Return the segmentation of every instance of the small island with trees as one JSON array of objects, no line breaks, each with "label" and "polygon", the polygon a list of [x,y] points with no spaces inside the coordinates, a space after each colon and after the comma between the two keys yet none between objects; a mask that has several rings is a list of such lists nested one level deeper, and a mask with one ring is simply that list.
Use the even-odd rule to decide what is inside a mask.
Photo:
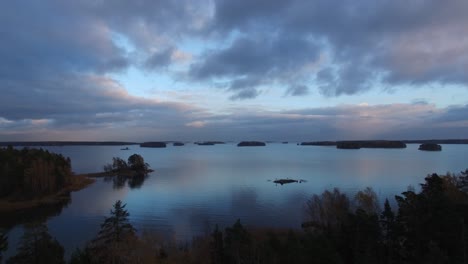
[{"label": "small island with trees", "polygon": [[238,147],[244,147],[261,146],[266,146],[266,143],[258,141],[243,141],[237,144]]},{"label": "small island with trees", "polygon": [[441,145],[433,143],[424,143],[420,145],[418,149],[424,151],[441,151],[442,149]]},{"label": "small island with trees", "polygon": [[145,142],[140,144],[140,147],[153,148],[166,148],[166,145],[168,145],[164,142]]}]

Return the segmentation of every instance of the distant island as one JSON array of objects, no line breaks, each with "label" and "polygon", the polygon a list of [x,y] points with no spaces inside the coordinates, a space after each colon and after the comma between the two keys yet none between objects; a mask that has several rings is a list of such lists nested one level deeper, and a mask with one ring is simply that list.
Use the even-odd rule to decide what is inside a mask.
[{"label": "distant island", "polygon": [[351,149],[370,148],[407,148],[406,144],[401,141],[394,141],[380,140],[376,140],[374,141],[338,141],[336,145],[338,149]]},{"label": "distant island", "polygon": [[255,146],[266,146],[266,143],[258,141],[243,141],[237,144],[238,147],[244,147],[248,146],[246,147]]},{"label": "distant island", "polygon": [[140,144],[140,147],[155,148],[166,148],[166,143],[164,142],[145,142]]},{"label": "distant island", "polygon": [[138,143],[132,142],[110,141],[11,141],[9,142],[0,142],[0,146],[117,146],[134,145],[138,145]]},{"label": "distant island", "polygon": [[175,142],[174,141],[173,146],[184,146],[185,144],[181,142]]},{"label": "distant island", "polygon": [[439,144],[429,143],[423,143],[425,144],[421,144],[418,149],[424,151],[441,151],[442,149],[442,148]]},{"label": "distant island", "polygon": [[304,146],[335,146],[339,149],[350,149],[373,148],[407,148],[406,144],[402,141],[382,140],[363,140],[359,141],[323,141],[307,142],[303,142],[299,145]]}]

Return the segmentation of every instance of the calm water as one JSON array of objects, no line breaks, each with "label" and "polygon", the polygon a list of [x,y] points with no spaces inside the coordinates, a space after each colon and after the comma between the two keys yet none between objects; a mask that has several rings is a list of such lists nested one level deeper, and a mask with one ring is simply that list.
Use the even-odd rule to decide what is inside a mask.
[{"label": "calm water", "polygon": [[[467,168],[468,145],[443,145],[443,152],[423,152],[417,150],[418,145],[410,144],[407,149],[385,150],[381,149],[339,150],[333,147],[301,146],[294,144],[270,144],[265,147],[251,147],[239,148],[232,144],[207,146],[189,144],[182,147],[169,146],[164,149],[141,148],[132,145],[129,151],[122,151],[119,146],[96,146],[46,147],[51,151],[71,157],[73,169],[76,173],[97,172],[115,156],[127,159],[133,152],[142,155],[154,171],[139,188],[131,188],[127,185],[116,190],[112,183],[100,179],[90,187],[72,194],[72,202],[57,216],[49,218],[47,224],[51,233],[66,249],[68,255],[75,247],[82,246],[96,234],[100,225],[115,201],[120,199],[126,203],[132,224],[141,232],[147,231],[160,233],[180,241],[187,240],[194,236],[208,232],[215,224],[225,226],[233,224],[239,217],[242,223],[252,227],[258,226],[299,228],[304,218],[304,202],[312,195],[336,187],[351,195],[368,186],[372,187],[382,200],[400,193],[410,185],[417,187],[428,173],[459,172]],[[10,230],[10,250],[7,255],[12,254],[22,233],[22,226],[17,226]],[[283,185],[276,185],[270,181],[280,178],[304,179],[308,182]]]}]

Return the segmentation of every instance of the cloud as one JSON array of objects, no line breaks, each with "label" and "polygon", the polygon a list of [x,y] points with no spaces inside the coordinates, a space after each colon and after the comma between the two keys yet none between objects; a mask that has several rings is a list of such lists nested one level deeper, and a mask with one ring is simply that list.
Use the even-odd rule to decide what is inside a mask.
[{"label": "cloud", "polygon": [[303,85],[293,85],[289,87],[285,94],[287,95],[296,96],[301,96],[306,95],[309,93],[309,89],[307,86]]},{"label": "cloud", "polygon": [[[181,70],[188,77],[189,82],[196,80],[207,86],[224,87],[228,93],[240,93],[235,89],[258,89],[266,85],[286,91],[294,84],[316,88],[325,96],[351,95],[380,87],[408,84],[413,88],[427,84],[468,84],[468,19],[465,15],[468,11],[468,2],[456,0],[447,3],[434,0],[423,0],[409,3],[403,0],[374,2],[370,0],[358,1],[319,0],[307,1],[242,1],[206,0],[173,2],[168,0],[156,1],[144,0],[137,3],[118,0],[63,2],[50,0],[30,4],[27,9],[18,2],[1,3],[2,35],[0,73],[3,79],[40,77],[65,71],[100,74],[124,70],[131,65],[156,71],[163,70],[171,77],[180,80],[180,75],[166,71],[171,65],[186,62],[190,56],[194,59],[189,67]],[[180,46],[189,46],[192,40],[205,42],[210,45],[198,47],[195,55],[183,50]],[[329,78],[323,78],[323,72],[328,72]],[[232,95],[237,98],[252,98]]]},{"label": "cloud", "polygon": [[[304,67],[319,60],[320,57],[317,51],[317,45],[308,39],[298,36],[285,36],[278,34],[258,34],[262,37],[240,37],[234,40],[230,46],[224,49],[220,49],[209,52],[192,64],[189,71],[189,75],[195,80],[210,81],[216,81],[228,79],[226,82],[230,91],[242,89],[247,89],[248,91],[233,96],[238,99],[253,98],[256,94],[254,89],[260,85],[273,84],[275,83],[286,84],[310,78],[304,71]],[[248,94],[251,96],[238,96],[242,94]]]},{"label": "cloud", "polygon": [[[404,136],[420,132],[425,135],[436,135],[444,127],[451,136],[465,131],[466,105],[439,108],[429,103],[347,106],[304,109],[295,112],[241,109],[224,116],[225,108],[215,111],[208,105],[169,102],[136,96],[116,80],[130,67],[150,75],[161,75],[168,84],[172,78],[189,93],[192,85],[208,90],[215,87],[226,92],[231,104],[242,104],[241,100],[263,97],[274,89],[281,89],[280,94],[305,97],[317,90],[323,97],[350,96],[372,90],[415,89],[428,86],[444,90],[446,85],[468,86],[468,2],[461,0],[446,1],[428,0],[415,1],[391,0],[377,1],[300,0],[286,1],[274,0],[246,1],[205,0],[159,1],[87,0],[70,2],[47,0],[24,4],[20,1],[5,1],[0,4],[0,90],[0,134],[18,138],[35,137],[71,137],[92,127],[95,132],[86,132],[89,137],[109,135],[118,138],[122,128],[131,128],[138,138],[170,135],[189,137],[187,124],[198,125],[194,136],[249,135],[253,137],[270,136],[280,138],[282,134],[296,138],[318,137],[345,138],[356,136]],[[351,131],[355,134],[345,134],[341,131]]]},{"label": "cloud", "polygon": [[206,122],[202,121],[194,121],[186,124],[187,127],[200,128],[204,127],[206,124]]},{"label": "cloud", "polygon": [[236,100],[251,99],[257,97],[260,93],[259,91],[253,88],[241,88],[243,89],[230,97],[231,100]]},{"label": "cloud", "polygon": [[[283,39],[306,39],[314,53],[320,52],[328,54],[329,62],[304,74],[317,77],[318,83],[306,78],[306,85],[317,86],[322,94],[329,96],[350,95],[367,91],[380,82],[383,86],[390,85],[413,84],[412,88],[427,84],[467,84],[468,44],[468,17],[464,15],[468,10],[466,1],[458,0],[447,3],[434,0],[428,0],[412,2],[402,1],[325,1],[320,0],[308,1],[237,1],[233,3],[229,1],[215,1],[214,30],[223,35],[234,32],[241,32],[232,45],[205,56],[202,65],[191,70],[198,77],[211,76],[227,78],[236,74],[246,74],[262,79],[265,74],[278,65],[264,58],[282,58],[298,51],[305,56],[309,54],[303,46],[293,43],[283,45],[284,49],[265,49],[263,32],[273,32]],[[301,69],[307,62],[293,55],[294,59],[280,62],[287,69]],[[275,79],[287,84],[290,80],[286,77],[280,76]],[[265,62],[265,67],[257,67],[260,62]],[[323,78],[324,71],[328,73],[329,78]],[[244,44],[246,35],[250,44]],[[242,49],[245,53],[235,57]],[[273,37],[267,42],[275,42]],[[271,71],[277,73],[284,69],[280,66],[280,71]],[[230,59],[230,55],[237,60]],[[294,71],[285,71],[289,74]],[[270,80],[269,76],[264,79]]]}]

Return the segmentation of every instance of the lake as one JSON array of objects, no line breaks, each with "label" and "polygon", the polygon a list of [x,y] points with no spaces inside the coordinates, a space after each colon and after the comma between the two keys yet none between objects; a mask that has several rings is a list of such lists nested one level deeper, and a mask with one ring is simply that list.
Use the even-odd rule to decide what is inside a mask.
[{"label": "lake", "polygon": [[[111,162],[113,157],[120,157],[126,160],[130,154],[141,154],[154,170],[145,181],[131,186],[127,183],[119,187],[112,182],[107,182],[101,179],[86,189],[72,193],[72,201],[58,216],[50,217],[47,222],[50,232],[67,250],[68,256],[75,247],[81,247],[97,233],[101,224],[116,200],[122,200],[130,214],[131,223],[141,232],[153,232],[180,241],[186,241],[197,235],[208,233],[216,223],[222,227],[231,225],[239,218],[242,223],[250,227],[275,227],[298,228],[305,218],[304,207],[306,200],[314,194],[319,194],[326,189],[338,188],[351,196],[368,186],[373,188],[382,203],[387,197],[393,201],[394,195],[406,190],[411,185],[417,189],[428,173],[459,172],[468,168],[466,157],[468,145],[442,145],[442,152],[426,152],[417,150],[419,144],[408,144],[407,149],[376,149],[342,150],[332,147],[310,146],[298,146],[294,143],[286,144],[273,143],[263,147],[238,147],[234,144],[203,146],[189,144],[179,147],[170,145],[166,148],[141,148],[137,146],[129,146],[130,150],[120,150],[121,146],[80,146],[44,147],[50,151],[60,153],[71,158],[74,173],[101,172],[103,165]],[[9,231],[10,247],[7,256],[12,254],[15,250],[23,229],[19,224]],[[271,181],[282,178],[301,179],[306,182],[277,185]]]}]

